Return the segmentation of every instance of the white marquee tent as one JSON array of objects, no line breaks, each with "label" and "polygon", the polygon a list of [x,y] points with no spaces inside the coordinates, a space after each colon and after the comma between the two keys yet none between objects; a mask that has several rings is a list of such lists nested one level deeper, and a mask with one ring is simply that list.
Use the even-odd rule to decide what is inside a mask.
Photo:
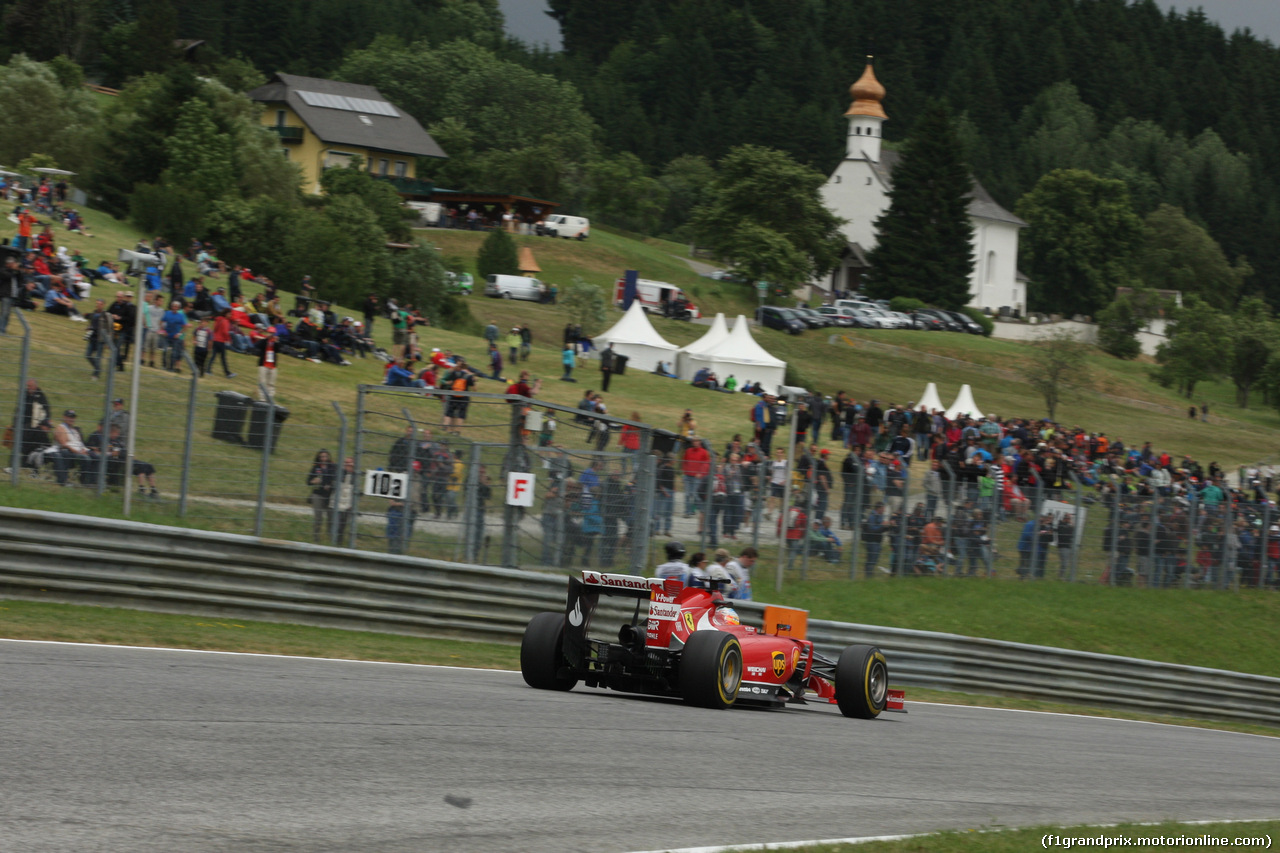
[{"label": "white marquee tent", "polygon": [[677,366],[675,371],[680,378],[686,381],[691,380],[696,369],[689,369],[689,356],[696,354],[707,352],[713,349],[729,336],[729,330],[723,313],[717,313],[709,329],[702,337],[680,349],[677,355]]},{"label": "white marquee tent", "polygon": [[959,416],[981,417],[982,414],[974,399],[970,385],[964,383],[953,405],[946,411],[945,416],[948,420],[954,420]]},{"label": "white marquee tent", "polygon": [[935,383],[929,382],[923,394],[914,405],[913,409],[918,412],[922,406],[928,414],[938,410],[945,411]]},{"label": "white marquee tent", "polygon": [[666,363],[674,362],[678,348],[661,337],[652,326],[639,301],[635,299],[621,319],[609,330],[593,338],[593,343],[602,351],[611,343],[616,353],[627,356],[629,368],[649,372],[655,369],[659,361]]},{"label": "white marquee tent", "polygon": [[774,392],[785,383],[786,362],[771,355],[756,342],[751,334],[747,319],[740,314],[727,337],[709,351],[689,354],[687,360],[692,373],[704,367],[710,368],[721,382],[731,375],[737,379],[739,388],[749,382],[759,382],[767,391]]}]

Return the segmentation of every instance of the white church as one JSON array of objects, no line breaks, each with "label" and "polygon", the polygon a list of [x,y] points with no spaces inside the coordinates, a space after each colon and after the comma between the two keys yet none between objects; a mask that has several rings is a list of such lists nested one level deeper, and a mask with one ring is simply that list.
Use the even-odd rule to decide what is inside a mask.
[{"label": "white church", "polygon": [[[854,101],[845,114],[848,124],[846,156],[821,190],[827,207],[847,223],[841,227],[847,245],[838,266],[825,278],[812,284],[828,292],[858,290],[868,265],[866,255],[878,242],[874,223],[888,206],[893,170],[900,158],[896,151],[882,150],[882,124],[889,118],[881,105],[886,93],[869,62],[862,75],[850,89]],[[967,210],[973,225],[973,257],[975,262],[971,276],[969,305],[995,313],[1002,311],[1026,313],[1026,280],[1016,269],[1019,230],[1028,224],[999,205],[975,179]]]}]

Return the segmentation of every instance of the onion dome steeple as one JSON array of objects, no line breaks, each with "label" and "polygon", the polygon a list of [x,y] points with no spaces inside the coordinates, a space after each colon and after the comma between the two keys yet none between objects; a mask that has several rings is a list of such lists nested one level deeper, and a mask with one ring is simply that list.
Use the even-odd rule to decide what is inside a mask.
[{"label": "onion dome steeple", "polygon": [[872,57],[868,55],[866,67],[862,75],[849,89],[854,101],[844,115],[849,121],[847,144],[847,159],[865,159],[875,162],[879,162],[882,132],[881,125],[888,117],[881,104],[886,92],[875,76],[872,63]]}]

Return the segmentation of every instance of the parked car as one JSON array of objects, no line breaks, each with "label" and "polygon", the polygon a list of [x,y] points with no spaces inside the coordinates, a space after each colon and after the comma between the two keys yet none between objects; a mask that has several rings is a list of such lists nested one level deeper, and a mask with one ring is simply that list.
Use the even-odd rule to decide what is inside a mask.
[{"label": "parked car", "polygon": [[983,327],[972,318],[963,312],[951,311],[943,311],[958,323],[967,333],[980,335],[984,333]]},{"label": "parked car", "polygon": [[913,328],[920,330],[941,331],[947,328],[942,319],[927,311],[922,309],[911,314],[913,322]]},{"label": "parked car", "polygon": [[518,299],[522,300],[539,302],[543,299],[544,288],[542,282],[536,278],[497,274],[487,276],[484,290],[485,296],[508,299]]},{"label": "parked car", "polygon": [[473,276],[469,273],[465,272],[461,273],[446,272],[446,291],[451,294],[471,295],[473,290],[474,282]]},{"label": "parked car", "polygon": [[834,325],[834,322],[815,309],[803,306],[792,309],[799,317],[813,328],[825,328]]},{"label": "parked car", "polygon": [[886,328],[893,328],[895,324],[887,318],[881,315],[877,312],[871,311],[864,308],[843,308],[839,309],[849,314],[865,328],[879,329]]},{"label": "parked car", "polygon": [[756,321],[766,328],[774,329],[797,335],[808,328],[808,324],[803,321],[790,309],[771,306],[763,306],[757,310]]},{"label": "parked car", "polygon": [[849,314],[844,313],[842,309],[831,306],[823,306],[817,309],[819,313],[833,321],[834,324],[839,327],[853,327],[861,325]]}]

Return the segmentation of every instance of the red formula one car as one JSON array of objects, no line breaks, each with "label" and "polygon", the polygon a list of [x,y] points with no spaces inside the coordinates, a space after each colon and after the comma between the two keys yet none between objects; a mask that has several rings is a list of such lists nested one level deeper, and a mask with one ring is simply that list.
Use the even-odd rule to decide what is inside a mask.
[{"label": "red formula one car", "polygon": [[[835,662],[816,652],[812,642],[804,638],[807,612],[767,607],[764,629],[744,626],[713,580],[710,589],[686,586],[677,580],[583,571],[581,579],[570,577],[565,613],[541,612],[528,623],[521,646],[521,670],[526,683],[534,688],[567,691],[581,681],[588,686],[683,698],[694,705],[722,709],[737,704],[777,707],[817,700],[836,704],[845,716],[872,719],[885,710],[902,710],[902,692],[888,690],[888,665],[879,648],[865,645],[848,646]],[[602,595],[635,598],[634,613],[616,629],[609,624],[604,635],[593,629]]]}]

